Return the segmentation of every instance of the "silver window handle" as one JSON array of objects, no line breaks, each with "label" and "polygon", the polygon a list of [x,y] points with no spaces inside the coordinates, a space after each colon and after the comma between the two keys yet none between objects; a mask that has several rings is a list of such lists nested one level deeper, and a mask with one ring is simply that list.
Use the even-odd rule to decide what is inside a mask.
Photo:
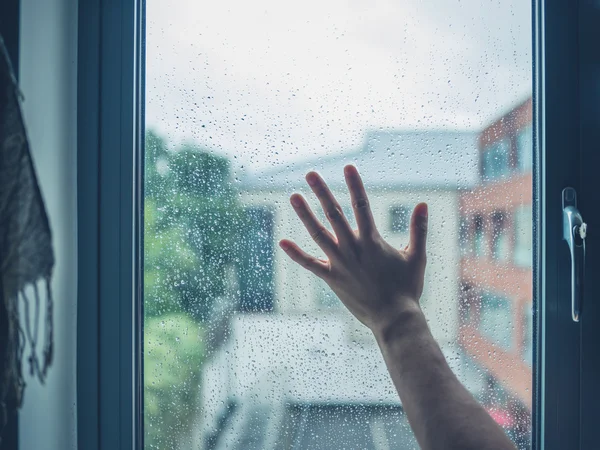
[{"label": "silver window handle", "polygon": [[587,225],[583,220],[581,215],[577,207],[577,195],[574,188],[568,187],[562,190],[563,228],[563,238],[569,246],[571,259],[571,301],[572,317],[575,322],[579,322],[581,315],[583,303],[583,292],[585,272],[585,241],[587,233]]}]

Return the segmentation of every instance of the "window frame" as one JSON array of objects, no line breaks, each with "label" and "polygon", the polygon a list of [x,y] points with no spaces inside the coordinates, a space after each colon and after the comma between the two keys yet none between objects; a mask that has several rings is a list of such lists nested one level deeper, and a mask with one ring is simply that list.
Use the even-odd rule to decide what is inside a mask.
[{"label": "window frame", "polygon": [[144,0],[80,0],[78,5],[77,170],[78,245],[77,378],[77,435],[78,447],[92,450],[142,448],[143,437],[142,404],[142,353],[136,350],[141,348],[142,324],[142,255],[141,248],[143,151],[144,59]]},{"label": "window frame", "polygon": [[[578,31],[579,81],[579,129],[581,158],[579,168],[579,207],[584,219],[593,230],[600,230],[600,214],[596,199],[600,183],[595,169],[600,166],[600,155],[597,148],[600,137],[600,54],[596,46],[600,39],[600,4],[592,0],[579,0],[579,27]],[[600,304],[590,300],[600,298],[600,287],[596,275],[600,270],[600,259],[594,250],[596,239],[587,239],[585,296],[581,322],[580,397],[580,408],[581,412],[580,425],[581,439],[580,448],[585,449],[597,446],[598,437],[596,420],[597,414],[597,406],[600,401],[600,387],[598,383],[598,374],[600,370],[600,357],[596,344],[600,338]]]},{"label": "window frame", "polygon": [[[143,163],[144,0],[80,0],[78,16],[78,230],[77,397],[78,447],[88,449],[141,449],[143,444],[142,395],[142,313],[141,202]],[[571,321],[569,291],[570,263],[562,235],[560,193],[566,185],[578,189],[581,212],[593,231],[600,222],[600,213],[593,205],[598,183],[593,169],[600,165],[600,155],[592,150],[600,139],[600,92],[596,80],[600,80],[600,55],[593,48],[600,38],[597,26],[600,12],[593,0],[533,0],[533,147],[534,299],[544,299],[534,302],[533,397],[533,448],[548,450],[568,448],[593,448],[596,440],[594,410],[600,391],[595,377],[600,359],[593,345],[600,332],[600,306],[587,301],[580,324]],[[588,247],[586,298],[599,297],[598,282],[591,277],[599,261],[589,250],[594,244],[592,235]]]},{"label": "window frame", "polygon": [[[594,380],[600,357],[591,350],[600,330],[597,323],[600,311],[590,301],[580,323],[571,319],[570,278],[570,258],[562,234],[561,192],[564,187],[575,187],[579,195],[579,208],[588,224],[598,223],[598,211],[592,205],[598,182],[593,173],[599,159],[593,150],[599,138],[600,112],[600,93],[594,80],[600,79],[597,53],[593,48],[600,35],[597,29],[598,7],[592,0],[544,0],[534,1],[533,20],[533,36],[535,45],[533,126],[534,158],[534,224],[541,226],[537,237],[534,228],[534,299],[540,299],[534,310],[534,350],[533,447],[548,450],[564,448],[593,448],[598,444],[593,419],[600,391]],[[591,276],[598,263],[596,256],[587,250],[585,298],[593,298],[598,295],[597,284]]]}]

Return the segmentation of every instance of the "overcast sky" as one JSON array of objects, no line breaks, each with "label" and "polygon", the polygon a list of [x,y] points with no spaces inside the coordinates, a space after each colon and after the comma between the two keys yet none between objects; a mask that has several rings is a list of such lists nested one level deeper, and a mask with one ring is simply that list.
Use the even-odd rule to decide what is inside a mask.
[{"label": "overcast sky", "polygon": [[284,0],[147,0],[147,127],[158,131],[172,143],[187,139],[236,158],[237,164],[255,170],[298,159],[357,149],[366,130],[381,128],[408,129],[479,129],[529,95],[531,88],[531,2],[524,0],[489,1],[483,0],[306,0],[293,2]]}]

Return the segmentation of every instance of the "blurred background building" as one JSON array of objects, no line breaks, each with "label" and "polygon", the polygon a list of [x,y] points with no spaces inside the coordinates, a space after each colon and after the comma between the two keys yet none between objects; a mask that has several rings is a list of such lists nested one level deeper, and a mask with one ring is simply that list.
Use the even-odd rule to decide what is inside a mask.
[{"label": "blurred background building", "polygon": [[516,441],[527,440],[529,435],[532,395],[532,282],[533,278],[532,269],[532,102],[529,98],[487,126],[478,137],[479,180],[476,187],[460,195],[460,314],[461,324],[459,338],[460,345],[464,351],[465,365],[482,371],[486,379],[485,388],[479,398],[487,407],[496,420],[506,428]]},{"label": "blurred background building", "polygon": [[353,153],[344,153],[246,177],[239,187],[242,203],[249,218],[239,271],[233,275],[228,308],[223,300],[210,328],[218,333],[202,372],[201,410],[195,440],[208,449],[322,448],[411,449],[417,447],[375,341],[370,332],[347,312],[326,284],[287,258],[276,244],[282,238],[291,238],[309,253],[321,254],[289,204],[289,195],[296,191],[305,193],[313,209],[325,224],[325,218],[304,180],[305,173],[315,168],[325,179],[354,227],[354,218],[343,176],[343,166],[351,162],[356,164],[367,186],[375,219],[381,233],[390,243],[400,249],[409,242],[409,222],[412,209],[418,201],[427,201],[430,206],[430,226],[427,280],[421,303],[433,332],[451,365],[472,392],[483,395],[482,377],[465,370],[459,344],[460,328],[458,294],[461,285],[458,212],[464,193],[477,183],[477,133],[377,131],[368,133],[361,148]]}]

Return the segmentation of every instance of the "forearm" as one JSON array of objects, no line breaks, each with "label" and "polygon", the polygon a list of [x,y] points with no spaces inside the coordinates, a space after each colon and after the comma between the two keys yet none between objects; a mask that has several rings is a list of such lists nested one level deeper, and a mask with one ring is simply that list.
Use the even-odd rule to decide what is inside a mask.
[{"label": "forearm", "polygon": [[488,449],[501,450],[514,448],[507,436],[458,380],[448,365],[426,322],[425,317],[416,304],[398,316],[394,323],[375,332],[376,337],[392,379],[398,392],[412,428],[420,445],[424,450],[451,449]]}]

